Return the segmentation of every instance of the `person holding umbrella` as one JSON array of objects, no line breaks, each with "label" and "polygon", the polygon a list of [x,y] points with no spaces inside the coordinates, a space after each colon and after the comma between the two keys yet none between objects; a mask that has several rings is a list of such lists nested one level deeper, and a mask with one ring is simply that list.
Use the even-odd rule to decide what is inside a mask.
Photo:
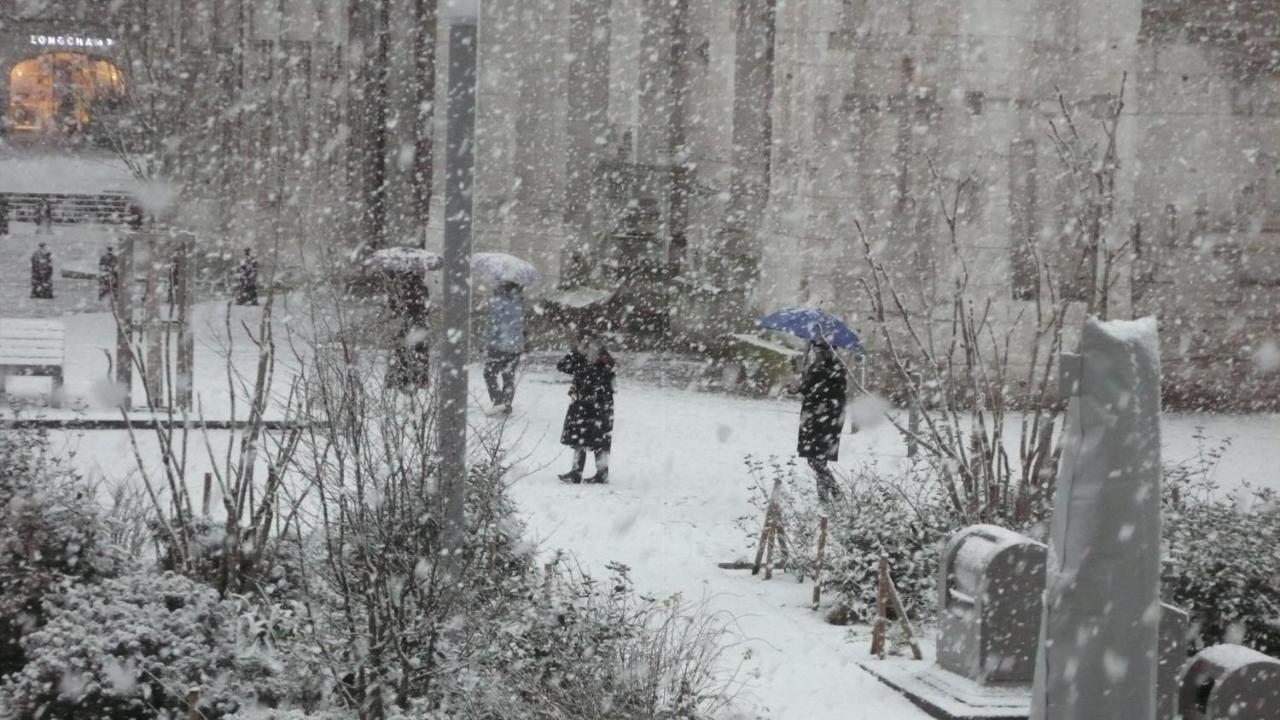
[{"label": "person holding umbrella", "polygon": [[430,295],[425,273],[441,268],[439,256],[421,249],[397,246],[381,249],[373,253],[366,263],[378,275],[386,290],[388,309],[395,323],[391,357],[385,380],[386,386],[407,392],[427,388],[429,384],[429,335]]},{"label": "person holding umbrella", "polygon": [[847,381],[843,364],[837,359],[833,346],[822,340],[812,340],[809,345],[808,362],[800,381],[791,389],[802,397],[797,447],[797,454],[807,461],[816,478],[819,501],[825,504],[840,498],[842,493],[828,463],[838,460],[847,393]]},{"label": "person holding umbrella", "polygon": [[[572,376],[572,381],[569,391],[571,401],[564,420],[561,442],[574,450],[574,464],[570,472],[558,476],[561,481],[574,484],[584,483],[601,484],[608,482],[609,463],[614,417],[614,395],[615,363],[600,337],[589,329],[582,329],[572,350],[557,365],[557,369]],[[588,451],[594,451],[596,474],[584,480],[582,474],[584,470]]]},{"label": "person holding umbrella", "polygon": [[525,327],[525,304],[522,287],[518,283],[501,281],[496,284],[490,301],[486,337],[487,358],[484,369],[484,378],[492,405],[491,414],[509,414],[512,410],[517,366],[526,346]]},{"label": "person holding umbrella", "polygon": [[829,462],[838,460],[840,436],[842,431],[847,395],[846,368],[836,355],[836,348],[856,349],[860,346],[856,334],[841,321],[821,309],[807,308],[787,308],[763,318],[759,323],[761,327],[785,332],[809,341],[806,367],[799,382],[788,389],[803,396],[796,453],[807,461],[816,478],[819,500],[825,504],[841,498],[842,492],[829,466]]},{"label": "person holding umbrella", "polygon": [[506,253],[473,253],[471,260],[473,271],[494,283],[494,294],[490,302],[486,339],[487,359],[484,371],[486,386],[493,406],[488,412],[493,415],[510,414],[512,407],[516,371],[520,358],[526,347],[524,288],[541,282],[541,275],[533,265],[526,261]]}]

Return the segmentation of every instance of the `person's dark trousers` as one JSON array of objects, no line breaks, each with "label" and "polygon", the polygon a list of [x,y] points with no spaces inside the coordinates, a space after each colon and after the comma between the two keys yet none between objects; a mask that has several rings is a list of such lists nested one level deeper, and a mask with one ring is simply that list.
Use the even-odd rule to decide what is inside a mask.
[{"label": "person's dark trousers", "polygon": [[825,503],[839,499],[843,494],[828,464],[828,460],[817,458],[809,458],[808,463],[816,478],[819,501]]},{"label": "person's dark trousers", "polygon": [[511,406],[514,397],[516,373],[521,354],[490,351],[484,369],[484,378],[490,399],[493,404]]}]

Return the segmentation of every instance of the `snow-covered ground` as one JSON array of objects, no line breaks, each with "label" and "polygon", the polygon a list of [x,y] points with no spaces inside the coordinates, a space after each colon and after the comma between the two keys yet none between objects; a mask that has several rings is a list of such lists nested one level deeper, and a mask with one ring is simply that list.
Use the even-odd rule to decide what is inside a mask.
[{"label": "snow-covered ground", "polygon": [[[742,708],[780,718],[912,720],[926,716],[855,666],[869,650],[864,633],[854,642],[845,629],[829,626],[807,605],[811,589],[782,574],[767,582],[746,572],[721,570],[717,563],[746,557],[750,549],[735,519],[751,512],[742,458],[749,453],[786,455],[792,451],[797,412],[793,403],[731,397],[622,381],[618,394],[617,431],[611,481],[607,486],[566,486],[555,478],[569,463],[567,451],[558,444],[560,422],[567,399],[562,379],[546,373],[529,373],[522,379],[515,412],[506,430],[519,461],[513,472],[512,492],[528,523],[530,537],[549,553],[558,548],[572,553],[583,567],[603,575],[606,562],[628,564],[638,589],[653,595],[680,593],[726,618],[738,642],[725,655],[730,665],[742,661]],[[1265,461],[1279,449],[1280,417],[1248,417],[1170,417],[1165,425],[1167,453],[1194,452],[1191,438],[1201,424],[1211,436],[1230,434],[1236,439],[1220,473],[1277,484]],[[79,465],[107,475],[130,466],[125,437],[119,432],[85,432],[69,440]],[[886,424],[845,438],[842,453],[846,465],[868,457],[901,455],[903,446]],[[477,403],[472,416],[476,425],[496,422],[483,416]],[[484,392],[477,372],[473,373],[472,391],[478,397]]]},{"label": "snow-covered ground", "polygon": [[[566,486],[555,478],[569,465],[569,452],[558,444],[560,425],[567,402],[565,378],[541,368],[524,373],[516,398],[516,410],[504,429],[517,464],[512,472],[512,493],[527,519],[530,537],[549,553],[560,548],[573,554],[584,568],[604,574],[605,563],[616,561],[629,565],[638,590],[655,595],[678,593],[722,615],[739,641],[726,652],[726,662],[742,665],[741,708],[779,718],[915,720],[926,716],[855,666],[869,651],[865,638],[850,641],[848,630],[827,625],[808,605],[811,589],[782,574],[767,582],[744,571],[723,571],[716,564],[746,557],[751,549],[736,519],[751,512],[744,456],[790,455],[794,450],[798,403],[782,400],[750,399],[662,385],[625,374],[619,383],[615,444],[610,485]],[[1165,458],[1182,460],[1196,454],[1201,432],[1210,446],[1227,437],[1233,441],[1217,473],[1224,485],[1247,483],[1280,489],[1274,460],[1280,453],[1280,416],[1168,415],[1163,424]],[[95,404],[97,384],[106,371],[102,349],[110,346],[114,333],[109,317],[102,313],[69,315],[68,388]],[[133,471],[127,436],[117,431],[66,431],[57,436],[81,470],[114,478]],[[197,370],[211,409],[220,407],[217,388],[225,388],[218,337],[220,306],[208,303],[198,310]],[[904,456],[906,447],[886,422],[843,437],[842,467],[874,458],[882,467]],[[483,387],[478,368],[472,368],[473,423],[478,429],[499,422],[482,414]],[[247,366],[254,358],[248,343],[238,343],[236,365]],[[192,483],[208,465],[197,458],[190,466]],[[140,438],[143,455],[152,452],[153,440],[144,433]],[[254,309],[235,309],[248,320]],[[227,433],[215,433],[215,442],[225,442]]]},{"label": "snow-covered ground", "polygon": [[0,192],[33,193],[79,193],[92,194],[114,192],[132,193],[137,191],[139,183],[118,156],[108,151],[91,148],[76,150],[38,145],[0,144]]}]

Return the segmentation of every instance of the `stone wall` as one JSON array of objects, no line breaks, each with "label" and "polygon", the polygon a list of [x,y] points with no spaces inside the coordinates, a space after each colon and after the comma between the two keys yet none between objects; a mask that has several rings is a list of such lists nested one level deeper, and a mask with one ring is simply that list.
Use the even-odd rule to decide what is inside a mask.
[{"label": "stone wall", "polygon": [[[529,254],[555,278],[566,244],[579,244],[602,256],[610,220],[590,189],[590,166],[606,159],[686,171],[684,190],[672,185],[662,199],[662,234],[675,239],[688,285],[680,311],[685,329],[704,330],[734,288],[749,293],[741,315],[796,302],[822,304],[862,324],[869,307],[858,279],[867,273],[855,218],[908,297],[929,298],[960,272],[933,186],[969,179],[957,202],[956,240],[976,301],[991,301],[998,328],[1007,329],[1034,312],[1039,260],[1059,272],[1084,251],[1074,225],[1079,195],[1050,138],[1051,121],[1066,133],[1058,102],[1060,92],[1082,133],[1081,146],[1105,146],[1099,123],[1124,82],[1124,108],[1118,128],[1114,204],[1105,233],[1106,247],[1117,250],[1108,310],[1114,318],[1155,311],[1161,317],[1171,398],[1188,404],[1201,396],[1238,405],[1280,403],[1276,380],[1257,373],[1259,348],[1280,338],[1277,280],[1280,179],[1276,177],[1280,96],[1273,3],[1070,0],[875,1],[849,0],[656,3],[640,0],[594,3],[588,14],[576,0],[498,1],[485,5],[481,56],[491,110],[484,114],[479,211],[479,244]],[[683,22],[672,23],[671,7],[684,8]],[[1015,342],[1015,363],[1030,345]]]}]

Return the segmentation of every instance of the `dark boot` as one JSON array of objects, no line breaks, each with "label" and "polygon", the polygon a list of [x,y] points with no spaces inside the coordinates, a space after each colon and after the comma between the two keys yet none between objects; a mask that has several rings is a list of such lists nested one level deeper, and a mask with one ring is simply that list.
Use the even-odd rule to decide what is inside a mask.
[{"label": "dark boot", "polygon": [[828,465],[827,461],[815,458],[807,461],[815,475],[819,502],[825,504],[840,500],[843,494],[838,482]]},{"label": "dark boot", "polygon": [[573,484],[579,484],[583,482],[582,474],[586,461],[586,450],[575,450],[574,455],[574,467],[567,473],[560,475],[559,478],[562,482]]},{"label": "dark boot", "polygon": [[596,473],[592,476],[583,481],[590,484],[604,484],[608,482],[609,462],[609,451],[601,451],[595,453],[596,465]]}]

